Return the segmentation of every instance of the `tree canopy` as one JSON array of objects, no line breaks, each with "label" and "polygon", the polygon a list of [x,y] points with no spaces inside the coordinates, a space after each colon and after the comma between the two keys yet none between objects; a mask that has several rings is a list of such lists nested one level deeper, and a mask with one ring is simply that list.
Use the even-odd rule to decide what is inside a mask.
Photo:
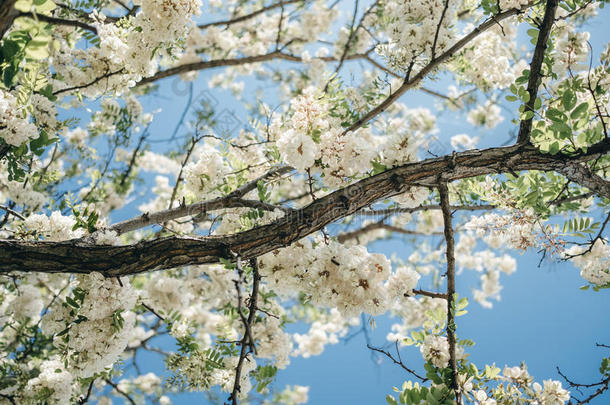
[{"label": "tree canopy", "polygon": [[[472,304],[490,308],[500,299],[501,279],[518,270],[515,255],[534,250],[542,263],[570,263],[578,268],[587,294],[606,294],[610,285],[610,246],[607,239],[610,217],[610,44],[586,31],[588,21],[609,19],[604,0],[375,0],[371,1],[279,0],[2,0],[0,16],[0,404],[128,403],[171,404],[170,395],[195,390],[212,403],[302,404],[308,401],[308,386],[275,387],[274,380],[297,357],[316,356],[355,330],[366,332],[377,316],[393,318],[385,346],[368,345],[371,351],[396,364],[406,381],[378,403],[401,404],[582,404],[608,400],[610,357],[600,356],[599,379],[580,383],[558,369],[557,379],[536,380],[524,362],[499,368],[493,361],[477,365],[468,358],[474,342],[460,333],[459,322]],[[188,99],[185,109],[163,123],[150,100],[179,96]],[[139,352],[160,354],[167,370],[158,375],[138,365]],[[479,272],[477,285],[455,287],[463,270]],[[420,370],[403,361],[407,348],[424,360]],[[435,99],[432,105],[417,105],[421,93]],[[305,333],[294,333],[293,325],[305,326]],[[470,128],[472,134],[456,133],[456,128]],[[380,254],[374,245],[394,251]]]}]

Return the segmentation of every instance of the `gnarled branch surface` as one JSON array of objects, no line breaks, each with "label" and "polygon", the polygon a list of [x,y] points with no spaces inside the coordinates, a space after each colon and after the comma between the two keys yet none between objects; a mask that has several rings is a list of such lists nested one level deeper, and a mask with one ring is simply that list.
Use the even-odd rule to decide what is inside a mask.
[{"label": "gnarled branch surface", "polygon": [[[610,139],[606,139],[582,153],[570,156],[543,154],[531,145],[519,145],[481,150],[473,150],[404,165],[362,180],[318,199],[306,207],[289,212],[283,217],[269,224],[236,234],[202,237],[167,237],[125,246],[98,246],[79,240],[59,242],[0,240],[0,272],[27,271],[78,273],[101,272],[107,276],[126,275],[187,265],[215,263],[221,258],[233,259],[232,252],[243,257],[256,257],[289,244],[321,229],[325,226],[389,196],[405,191],[409,186],[416,185],[435,186],[439,180],[450,181],[482,175],[527,170],[540,170],[561,172],[570,167],[606,154],[610,151]],[[610,199],[610,182],[598,176],[598,180],[591,180],[596,186],[596,194]],[[573,176],[586,183],[595,176],[586,177],[588,172],[584,169]]]}]

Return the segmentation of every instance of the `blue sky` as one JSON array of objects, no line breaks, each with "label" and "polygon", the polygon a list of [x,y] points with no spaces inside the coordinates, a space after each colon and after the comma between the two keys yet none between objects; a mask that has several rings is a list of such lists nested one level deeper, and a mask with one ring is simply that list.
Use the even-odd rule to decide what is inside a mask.
[{"label": "blue sky", "polygon": [[[559,379],[555,366],[576,381],[588,383],[597,381],[599,363],[602,357],[610,355],[609,350],[595,347],[595,343],[610,344],[609,291],[593,292],[578,289],[584,282],[571,264],[546,261],[538,268],[540,256],[534,252],[513,253],[519,263],[517,272],[509,276],[502,275],[502,300],[494,303],[494,309],[485,309],[472,300],[468,314],[458,320],[458,336],[475,340],[476,345],[468,351],[479,368],[487,364],[515,366],[526,360],[530,373],[539,381],[550,378]],[[281,391],[284,385],[310,385],[309,397],[311,405],[346,404],[382,404],[386,394],[392,393],[392,386],[400,386],[409,376],[386,359],[375,356],[367,349],[364,334],[360,333],[345,342],[328,347],[322,355],[308,359],[294,358],[288,369],[280,371],[273,387]],[[188,99],[186,88],[176,77],[162,81],[156,97],[147,97],[144,105],[146,111],[162,108],[151,128],[152,139],[166,138],[171,135]],[[500,145],[507,140],[511,120],[505,115],[505,122],[490,132],[476,132],[464,121],[445,114],[438,116],[439,131],[445,138],[460,133],[481,136],[480,146]],[[610,29],[602,16],[608,20],[608,11],[603,11],[587,28],[592,34],[592,45],[597,55],[601,47],[601,40],[610,38]],[[218,111],[225,109],[246,122],[245,111],[227,91],[212,90],[218,104]],[[375,319],[377,327],[369,332],[371,344],[378,346],[387,344],[385,337],[392,323],[390,318],[383,316]],[[457,279],[457,288],[461,295],[470,296],[470,290],[478,285],[478,274],[466,271]],[[403,258],[409,254],[401,240],[397,239],[388,242],[372,244],[371,250],[386,253],[400,252]],[[431,106],[437,101],[430,96],[416,92],[411,92],[402,99],[408,100],[408,107]],[[158,356],[152,354],[140,357],[140,367],[162,374],[163,366]],[[401,357],[409,366],[421,370],[422,361],[418,349],[404,348]],[[202,394],[193,393],[172,397],[174,404],[205,404]],[[202,73],[195,84],[194,97],[202,96],[208,79],[218,70]],[[135,214],[135,207],[143,202],[141,195],[121,213],[121,217]],[[425,84],[432,88],[445,93],[447,83],[442,80]],[[590,403],[594,405],[610,403],[610,393]],[[257,83],[247,82],[248,89],[257,87]],[[152,149],[162,150],[168,146],[160,144]],[[343,6],[351,10],[351,6],[344,2]]]}]

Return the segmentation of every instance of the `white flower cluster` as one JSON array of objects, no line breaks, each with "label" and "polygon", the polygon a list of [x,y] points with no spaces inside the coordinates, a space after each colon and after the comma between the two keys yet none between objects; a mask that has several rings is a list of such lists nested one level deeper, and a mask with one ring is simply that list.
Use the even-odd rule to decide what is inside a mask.
[{"label": "white flower cluster", "polygon": [[486,308],[491,308],[492,306],[488,299],[493,298],[500,300],[500,292],[502,288],[499,282],[501,272],[509,275],[516,271],[516,260],[507,254],[500,256],[496,255],[495,251],[502,247],[496,244],[497,240],[493,239],[494,245],[494,251],[488,250],[473,252],[476,245],[476,239],[472,234],[466,233],[461,236],[455,250],[456,256],[456,263],[461,268],[472,269],[478,272],[482,272],[480,278],[481,284],[480,288],[473,291],[473,296],[476,301]]},{"label": "white flower cluster", "polygon": [[475,137],[472,138],[466,134],[459,134],[452,137],[450,141],[452,147],[456,150],[468,150],[476,148],[476,144],[479,138]]},{"label": "white flower cluster", "polygon": [[539,400],[542,405],[561,405],[565,404],[565,402],[570,400],[570,395],[568,391],[562,388],[561,382],[549,379],[543,381],[543,387],[538,383],[534,383],[533,387],[536,393],[536,397],[540,399]]},{"label": "white flower cluster", "polygon": [[308,399],[309,387],[307,386],[293,385],[295,386],[287,386],[279,395],[276,399],[279,403],[287,405],[296,405],[303,404],[307,403]]},{"label": "white flower cluster", "polygon": [[502,117],[500,108],[495,104],[488,100],[485,104],[479,105],[468,113],[467,120],[471,124],[477,126],[483,126],[489,129],[493,129],[500,123],[505,119]]},{"label": "white flower cluster", "polygon": [[67,240],[81,237],[84,233],[83,229],[72,230],[76,220],[72,217],[62,215],[60,211],[53,211],[50,216],[42,214],[32,214],[25,219],[24,224],[29,231],[35,232],[45,238],[45,240],[56,241]]},{"label": "white flower cluster", "polygon": [[394,104],[389,109],[387,118],[382,117],[375,122],[375,127],[384,135],[378,142],[377,148],[380,152],[380,163],[389,168],[405,164],[416,160],[418,148],[429,146],[429,140],[434,138],[432,135],[439,131],[436,125],[436,118],[428,108],[419,108],[409,109],[403,104]]},{"label": "white flower cluster", "polygon": [[350,327],[359,324],[358,318],[345,318],[336,308],[332,308],[327,314],[322,313],[319,317],[320,319],[315,320],[306,334],[301,334],[297,333],[293,334],[293,338],[298,346],[292,353],[292,356],[301,356],[304,358],[320,355],[328,344],[337,344],[340,338],[346,335]]},{"label": "white flower cluster", "polygon": [[40,366],[40,374],[36,377],[29,380],[25,389],[26,400],[28,404],[44,403],[61,405],[70,403],[72,392],[73,375],[65,370],[63,362],[58,359],[50,359],[43,362]]},{"label": "white flower cluster", "polygon": [[[198,350],[190,353],[188,356],[182,356],[172,355],[168,361],[168,368],[180,376],[193,388],[197,387],[202,390],[206,390],[213,386],[219,386],[222,391],[227,392],[232,392],[235,376],[235,371],[240,357],[234,357],[224,358],[223,368],[214,368],[210,369],[207,364],[207,356],[204,351]],[[256,369],[257,364],[255,358],[249,353],[245,358],[242,368],[239,382],[240,390],[238,395],[240,399],[245,398],[252,389],[252,385],[249,374]]]},{"label": "white flower cluster", "polygon": [[551,54],[554,60],[553,71],[562,77],[567,74],[568,70],[573,71],[580,71],[588,68],[589,52],[588,42],[591,35],[587,32],[577,32],[570,26],[563,30],[563,35],[556,42],[555,48]]},{"label": "white flower cluster", "polygon": [[143,394],[151,395],[157,391],[161,389],[161,380],[158,376],[151,372],[150,372],[131,379],[124,379],[120,381],[117,385],[120,390],[127,393],[132,392],[136,389],[140,390]]},{"label": "white flower cluster", "polygon": [[25,142],[38,137],[39,136],[37,127],[30,121],[30,117],[24,107],[19,106],[17,98],[12,94],[0,88],[0,138],[10,145],[19,146]]},{"label": "white flower cluster", "polygon": [[330,103],[313,87],[309,87],[304,90],[302,95],[298,96],[291,101],[290,110],[293,114],[283,125],[279,120],[275,119],[270,130],[277,140],[276,144],[284,161],[303,173],[309,169],[313,169],[312,174],[321,172],[324,176],[324,182],[330,186],[337,186],[342,184],[346,178],[358,175],[369,167],[371,161],[376,155],[375,149],[371,148],[373,141],[369,130],[359,130],[354,133],[342,135],[343,131],[340,118],[331,116],[328,109]]},{"label": "white flower cluster", "polygon": [[196,162],[191,162],[184,167],[185,187],[195,200],[207,199],[220,196],[221,192],[216,188],[224,183],[226,177],[231,171],[227,162],[216,149],[206,143],[202,149],[198,150],[198,158]]},{"label": "white flower cluster", "polygon": [[446,337],[434,335],[427,335],[424,339],[423,343],[420,347],[421,354],[426,361],[431,363],[435,366],[441,368],[447,367],[450,358],[449,351],[449,345]]},{"label": "white flower cluster", "polygon": [[185,309],[189,302],[192,296],[185,288],[185,282],[180,279],[167,276],[162,273],[159,273],[152,276],[146,286],[146,300],[154,308],[168,313],[171,311],[179,311]]},{"label": "white flower cluster", "polygon": [[362,175],[372,168],[371,162],[376,159],[379,163],[389,168],[416,160],[417,150],[424,142],[425,135],[437,132],[435,118],[427,108],[409,109],[402,105],[394,105],[389,109],[387,119],[380,119],[375,124],[376,129],[388,136],[373,136],[371,128],[361,128],[353,132],[344,133],[340,118],[337,113],[330,110],[331,100],[313,87],[306,87],[302,94],[292,99],[289,111],[289,118],[283,120],[278,118],[274,119],[268,131],[275,140],[283,161],[297,169],[300,173],[320,174],[323,182],[330,187],[335,187],[345,184],[346,180]]},{"label": "white flower cluster", "polygon": [[[362,246],[347,247],[331,240],[328,245],[322,241],[312,242],[308,239],[304,239],[288,247],[265,255],[261,257],[261,274],[267,277],[268,283],[278,294],[287,296],[302,292],[310,296],[312,304],[337,309],[346,316],[358,315],[362,311],[374,315],[386,312],[390,304],[396,297],[390,297],[384,283],[390,276],[390,262],[381,254],[371,254]],[[402,272],[394,283],[408,286],[413,283],[406,280]]]},{"label": "white flower cluster", "polygon": [[469,222],[464,225],[464,228],[469,231],[473,231],[478,238],[484,238],[487,244],[493,247],[507,246],[516,249],[526,250],[536,244],[537,233],[534,229],[537,219],[532,209],[530,209],[525,211],[516,211],[509,215],[489,214],[478,216],[472,216]]},{"label": "white flower cluster", "polygon": [[120,94],[143,78],[153,75],[156,71],[162,58],[170,59],[175,56],[179,43],[188,33],[192,16],[200,14],[201,0],[148,0],[134,2],[134,6],[141,6],[140,11],[134,16],[123,18],[116,22],[107,23],[104,15],[96,12],[92,14],[100,41],[99,47],[91,47],[87,49],[73,48],[74,38],[57,37],[59,46],[53,56],[53,66],[63,81],[55,80],[54,87],[59,88],[79,87],[80,91],[88,97],[96,97],[108,91],[114,91]]},{"label": "white flower cluster", "polygon": [[504,11],[513,8],[520,8],[525,5],[529,3],[529,0],[499,0],[499,2],[500,10]]},{"label": "white flower cluster", "polygon": [[58,128],[57,111],[55,104],[46,97],[40,94],[32,94],[29,101],[33,108],[33,116],[38,128],[46,130],[49,136],[53,135]]},{"label": "white flower cluster", "polygon": [[7,307],[11,308],[13,312],[13,316],[17,319],[22,320],[29,319],[35,323],[39,318],[43,309],[43,303],[41,294],[39,289],[33,285],[29,284],[22,284],[17,288],[16,295],[10,295],[6,303]]},{"label": "white flower cluster", "polygon": [[[502,27],[494,27],[477,36],[462,53],[462,57],[457,59],[452,67],[456,71],[466,80],[473,83],[483,90],[488,90],[492,88],[505,88],[514,82],[515,78],[521,75],[522,71],[528,67],[527,62],[523,59],[514,61],[515,49],[515,41],[517,33],[516,19],[507,19],[502,22]],[[465,32],[470,32],[475,28],[471,24],[465,28]]]},{"label": "white flower cluster", "polygon": [[565,251],[565,256],[575,256],[571,260],[580,270],[580,274],[584,279],[593,284],[600,285],[605,285],[610,283],[610,244],[604,243],[601,239],[597,239],[589,252],[585,253],[587,248],[583,246],[576,245]]},{"label": "white flower cluster", "polygon": [[470,399],[471,395],[476,405],[495,405],[499,403],[505,403],[507,399],[512,403],[521,403],[545,405],[562,405],[570,400],[570,392],[562,388],[561,382],[553,380],[544,380],[542,385],[534,381],[533,377],[528,372],[526,367],[523,363],[521,367],[516,366],[512,367],[505,366],[502,372],[495,365],[490,367],[497,373],[492,379],[501,383],[488,392],[483,389],[472,391],[473,386],[465,392],[466,397]]},{"label": "white flower cluster", "polygon": [[458,2],[454,0],[448,1],[448,7],[445,11],[445,2],[441,0],[415,0],[397,1],[388,1],[384,6],[385,12],[391,22],[384,30],[389,39],[388,44],[379,46],[376,51],[387,60],[392,68],[408,71],[415,63],[420,63],[440,54],[449,47],[454,36],[454,30],[457,20],[456,6]]},{"label": "white flower cluster", "polygon": [[122,67],[137,78],[153,75],[157,67],[159,56],[164,53],[165,49],[175,46],[177,41],[187,35],[191,16],[200,14],[201,0],[151,0],[149,1],[135,1],[133,5],[140,5],[142,11],[132,18],[126,21],[127,29],[114,24],[104,24],[102,20],[97,26],[100,39],[101,56],[108,59],[116,66]]},{"label": "white flower cluster", "polygon": [[[68,302],[54,304],[50,312],[43,316],[41,326],[43,333],[49,336],[54,336],[54,345],[66,354],[70,372],[77,377],[88,377],[112,365],[125,349],[131,337],[135,321],[135,314],[131,311],[135,305],[138,296],[136,292],[131,286],[127,278],[121,278],[122,287],[115,278],[106,278],[99,273],[94,272],[88,275],[78,276],[78,287],[86,293],[78,308]],[[61,336],[56,335],[68,329],[65,334]],[[122,319],[122,325],[118,324],[118,319]],[[78,315],[79,322],[73,322]]]},{"label": "white flower cluster", "polygon": [[393,324],[391,328],[391,332],[387,334],[386,339],[391,342],[398,342],[402,345],[406,344],[404,339],[410,336],[410,331],[422,327],[434,327],[438,325],[438,320],[432,317],[431,314],[439,314],[439,318],[446,319],[446,301],[440,298],[420,297],[422,298],[408,297],[398,305],[394,307],[392,312],[399,316],[402,322]]}]

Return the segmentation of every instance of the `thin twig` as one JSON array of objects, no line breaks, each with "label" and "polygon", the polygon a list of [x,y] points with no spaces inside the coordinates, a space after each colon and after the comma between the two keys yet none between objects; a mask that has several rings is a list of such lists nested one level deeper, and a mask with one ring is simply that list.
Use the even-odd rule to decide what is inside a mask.
[{"label": "thin twig", "polygon": [[256,349],[254,340],[252,335],[251,328],[254,322],[257,309],[257,301],[259,288],[259,284],[261,277],[258,268],[258,262],[256,258],[250,259],[250,266],[252,269],[252,289],[248,307],[249,312],[247,319],[241,310],[241,290],[240,285],[243,275],[240,258],[238,256],[237,261],[238,278],[235,282],[238,297],[238,313],[244,326],[244,332],[240,344],[241,344],[240,355],[235,372],[235,378],[232,392],[228,399],[234,405],[238,405],[238,397],[240,390],[240,381],[243,364],[248,354],[252,353],[256,354]]},{"label": "thin twig", "polygon": [[[423,382],[429,381],[428,379],[420,375],[412,369],[408,367],[403,363],[401,359],[397,359],[390,353],[380,348],[377,348],[367,343],[367,348],[373,351],[383,354],[393,361],[394,363],[398,365],[406,371],[419,379]],[[398,350],[397,341],[396,343],[396,349],[399,357],[400,355]]]},{"label": "thin twig", "polygon": [[456,399],[457,404],[461,404],[461,394],[458,389],[457,376],[458,376],[456,356],[456,341],[455,332],[456,328],[455,317],[455,303],[454,298],[456,290],[455,283],[455,244],[452,223],[452,213],[450,207],[449,192],[446,182],[442,181],[438,185],[444,223],[444,232],[446,244],[447,278],[447,337],[449,348],[449,357],[450,355],[449,366],[452,371],[451,385],[450,388],[455,391]]}]

